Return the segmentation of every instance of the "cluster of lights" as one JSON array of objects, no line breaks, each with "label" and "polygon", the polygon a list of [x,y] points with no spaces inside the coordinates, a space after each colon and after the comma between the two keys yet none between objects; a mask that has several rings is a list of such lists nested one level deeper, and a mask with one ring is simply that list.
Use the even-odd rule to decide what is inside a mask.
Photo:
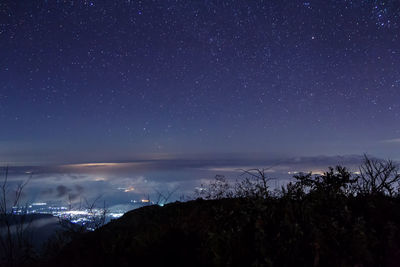
[{"label": "cluster of lights", "polygon": [[[92,221],[97,218],[104,216],[104,209],[79,209],[73,210],[67,207],[63,206],[52,206],[47,203],[43,202],[37,202],[29,205],[25,207],[13,207],[13,213],[18,214],[50,214],[57,217],[67,220],[73,223],[78,224],[84,225]],[[121,217],[127,211],[123,210],[114,210],[116,211],[106,213],[106,217],[109,219],[115,219]],[[143,199],[139,200],[130,200],[131,203],[146,205],[155,204],[148,199]],[[135,189],[132,187],[123,189],[127,192]]]},{"label": "cluster of lights", "polygon": [[[50,214],[56,217],[68,220],[73,223],[78,224],[84,225],[96,218],[99,218],[104,215],[104,209],[82,209],[72,210],[64,206],[48,206],[48,204],[44,202],[40,202],[38,203],[33,203],[25,208],[21,207],[13,207],[13,213],[18,214]],[[123,211],[119,210],[114,212],[107,212],[106,217],[111,219],[115,219],[121,217],[124,213]]]}]

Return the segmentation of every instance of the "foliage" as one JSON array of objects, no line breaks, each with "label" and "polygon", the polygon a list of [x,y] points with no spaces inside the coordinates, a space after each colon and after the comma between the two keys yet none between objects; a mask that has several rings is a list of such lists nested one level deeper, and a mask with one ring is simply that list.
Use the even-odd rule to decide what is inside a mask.
[{"label": "foliage", "polygon": [[374,159],[370,159],[365,154],[364,164],[360,166],[359,171],[357,189],[360,194],[376,196],[377,195],[387,195],[392,196],[398,192],[398,188],[400,179],[399,167],[390,160],[382,161]]},{"label": "foliage", "polygon": [[243,180],[239,181],[235,184],[235,197],[256,198],[266,198],[270,196],[270,192],[268,182],[272,180],[272,178],[267,177],[266,172],[268,169],[262,168],[264,169],[255,169],[243,170],[243,175],[247,175]]},{"label": "foliage", "polygon": [[216,175],[214,181],[211,182],[207,185],[202,184],[200,188],[195,191],[196,197],[208,200],[213,199],[217,199],[228,198],[233,197],[233,193],[230,185],[225,176],[221,175]]},{"label": "foliage", "polygon": [[26,212],[26,208],[20,206],[21,197],[24,189],[32,177],[32,174],[24,181],[17,184],[15,189],[10,192],[9,170],[8,165],[4,170],[4,175],[0,190],[0,266],[14,266],[29,262],[35,257],[35,252],[33,248],[31,237],[31,231],[30,227],[31,221]]},{"label": "foliage", "polygon": [[352,174],[344,167],[338,166],[334,169],[331,166],[328,171],[321,175],[312,175],[312,173],[306,173],[308,174],[301,173],[294,176],[296,183],[289,183],[283,190],[283,194],[289,197],[297,199],[301,199],[308,195],[317,195],[324,198],[329,197],[349,196],[355,193],[354,188],[354,184],[357,183],[358,178],[352,178]]}]

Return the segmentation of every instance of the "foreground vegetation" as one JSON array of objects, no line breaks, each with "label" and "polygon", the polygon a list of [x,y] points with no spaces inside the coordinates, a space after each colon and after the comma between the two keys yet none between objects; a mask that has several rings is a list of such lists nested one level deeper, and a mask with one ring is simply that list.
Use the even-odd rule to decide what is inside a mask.
[{"label": "foreground vegetation", "polygon": [[397,266],[400,261],[400,196],[399,189],[400,175],[394,162],[375,160],[365,157],[365,161],[357,173],[352,173],[343,167],[330,168],[323,174],[301,173],[294,176],[294,180],[279,190],[271,190],[269,186],[270,178],[266,176],[266,169],[244,170],[244,178],[232,185],[222,176],[217,176],[214,181],[197,191],[195,200],[168,204],[163,207],[157,205],[141,208],[130,212],[93,232],[82,233],[75,236],[69,244],[63,237],[60,242],[50,243],[44,255],[21,262],[17,265],[32,266],[173,266]]},{"label": "foreground vegetation", "polygon": [[139,266],[143,264],[147,266],[310,266],[397,266],[400,261],[400,200],[398,188],[400,178],[397,167],[390,161],[379,161],[366,158],[358,174],[353,174],[343,167],[330,168],[324,175],[300,174],[294,177],[295,181],[274,192],[269,189],[265,170],[250,170],[246,171],[248,177],[232,186],[227,183],[223,177],[218,176],[215,181],[198,192],[199,199],[193,201],[172,203],[163,207],[151,206],[129,212],[122,217],[93,232],[85,234],[60,250],[55,257],[45,262],[49,266]]}]

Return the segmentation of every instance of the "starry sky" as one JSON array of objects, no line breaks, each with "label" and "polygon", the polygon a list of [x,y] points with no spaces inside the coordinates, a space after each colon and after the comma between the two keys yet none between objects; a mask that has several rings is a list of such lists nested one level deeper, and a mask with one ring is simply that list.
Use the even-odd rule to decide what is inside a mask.
[{"label": "starry sky", "polygon": [[238,162],[257,162],[265,156],[279,158],[372,154],[380,157],[400,159],[400,2],[396,0],[328,0],[324,1],[272,0],[267,1],[217,0],[74,0],[0,0],[0,162],[15,165],[77,164],[95,162],[130,162],[140,160],[172,160],[175,167],[177,159],[207,160],[214,159]]},{"label": "starry sky", "polygon": [[371,152],[383,155],[398,156],[393,145],[400,136],[399,120],[400,112],[400,1],[359,0],[295,1],[170,1],[123,1],[3,1],[0,5],[1,18],[0,29],[0,92],[1,156],[3,161],[53,162],[79,162],[127,160],[133,158],[205,153],[340,154]]}]

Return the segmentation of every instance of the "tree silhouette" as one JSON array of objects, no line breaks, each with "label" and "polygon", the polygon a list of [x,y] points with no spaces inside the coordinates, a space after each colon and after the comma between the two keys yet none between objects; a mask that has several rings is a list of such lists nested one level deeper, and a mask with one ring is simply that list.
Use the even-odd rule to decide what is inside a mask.
[{"label": "tree silhouette", "polygon": [[24,181],[17,184],[16,188],[13,190],[14,196],[11,197],[9,177],[9,167],[5,166],[3,180],[0,189],[0,244],[1,248],[0,253],[0,265],[9,266],[13,266],[31,257],[32,251],[32,243],[30,239],[30,234],[29,229],[31,222],[27,217],[26,208],[21,208],[20,206],[21,196],[24,189],[32,177],[32,174]]},{"label": "tree silhouette", "polygon": [[380,195],[385,195],[394,196],[398,188],[400,179],[399,168],[393,161],[389,160],[383,160],[371,159],[366,155],[364,155],[364,163],[360,166],[358,178],[357,189],[360,194],[373,196]]}]

